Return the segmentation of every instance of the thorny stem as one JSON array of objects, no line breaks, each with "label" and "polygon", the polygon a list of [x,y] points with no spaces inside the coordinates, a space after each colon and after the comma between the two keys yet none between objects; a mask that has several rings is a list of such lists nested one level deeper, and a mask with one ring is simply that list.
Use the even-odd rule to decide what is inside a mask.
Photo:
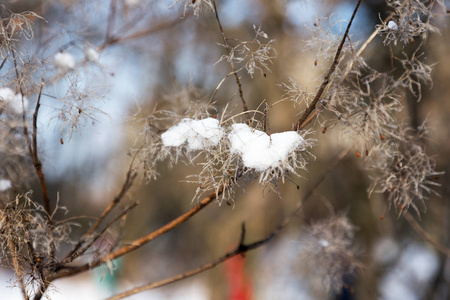
[{"label": "thorny stem", "polygon": [[296,207],[286,219],[273,231],[264,238],[249,244],[245,244],[244,241],[246,232],[245,223],[242,223],[239,243],[234,250],[228,252],[219,258],[195,269],[186,272],[160,281],[147,284],[134,288],[106,299],[107,300],[116,300],[124,298],[146,290],[152,289],[170,284],[193,276],[213,268],[229,259],[238,255],[243,255],[248,252],[256,249],[268,243],[277,235],[295,218],[305,202],[311,197],[314,192],[329,173],[349,152],[352,149],[350,148],[341,152],[333,159],[328,168],[314,184],[309,189],[302,198],[303,201],[299,201]]},{"label": "thorny stem", "polygon": [[294,132],[295,131],[299,130],[308,117],[313,111],[329,83],[331,76],[334,72],[339,62],[339,58],[341,53],[348,34],[353,21],[356,15],[356,13],[361,3],[361,0],[359,0],[354,10],[350,20],[343,37],[339,46],[337,49],[334,59],[327,74],[324,79],[317,93],[316,94],[314,99],[298,121],[293,128]]},{"label": "thorny stem", "polygon": [[[243,107],[243,111],[246,112],[248,109],[244,97],[241,83],[234,64],[232,60],[229,60],[234,75],[235,77],[239,92],[239,95],[241,99]],[[219,18],[217,9],[215,1],[213,0],[212,2],[214,9],[214,11],[217,22],[227,52],[229,56],[231,56],[231,52],[230,47],[228,43],[227,38],[224,31]],[[250,115],[246,114],[248,120],[250,120]]]},{"label": "thorny stem", "polygon": [[130,244],[119,249],[114,252],[104,256],[90,263],[85,264],[81,266],[72,268],[72,269],[63,271],[52,276],[50,276],[51,280],[74,275],[96,267],[105,263],[105,262],[113,260],[126,254],[138,248],[164,234],[170,231],[188,220],[193,216],[204,208],[220,195],[223,191],[223,187],[218,190],[219,191],[213,193],[201,201],[187,212],[173,220],[164,226],[141,238],[134,241]]}]

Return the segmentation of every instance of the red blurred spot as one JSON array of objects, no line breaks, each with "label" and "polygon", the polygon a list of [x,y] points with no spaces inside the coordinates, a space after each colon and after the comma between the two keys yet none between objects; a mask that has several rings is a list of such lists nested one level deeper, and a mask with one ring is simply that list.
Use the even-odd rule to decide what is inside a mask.
[{"label": "red blurred spot", "polygon": [[252,300],[252,286],[251,282],[245,273],[245,258],[241,254],[230,259],[225,262],[225,267],[224,271],[226,276],[229,283],[229,300]]}]

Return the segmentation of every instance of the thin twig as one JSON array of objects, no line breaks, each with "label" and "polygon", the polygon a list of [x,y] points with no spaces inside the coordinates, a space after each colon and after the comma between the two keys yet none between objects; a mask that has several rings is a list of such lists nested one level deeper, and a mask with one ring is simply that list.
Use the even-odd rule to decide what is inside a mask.
[{"label": "thin twig", "polygon": [[95,236],[91,237],[91,241],[87,244],[80,250],[74,253],[70,258],[69,262],[84,254],[106,231],[107,230],[116,222],[128,213],[138,205],[138,202],[134,202],[134,203],[125,208],[123,211],[107,224],[102,230],[98,232]]},{"label": "thin twig", "polygon": [[414,218],[411,214],[407,212],[404,216],[405,218],[414,230],[424,239],[428,242],[435,247],[436,251],[437,250],[448,257],[450,257],[450,249],[446,247],[438,242],[427,232],[426,232]]},{"label": "thin twig", "polygon": [[[243,107],[243,111],[246,112],[248,109],[244,96],[241,83],[234,64],[232,60],[229,60],[232,69],[232,73],[234,74],[238,88]],[[217,9],[216,4],[214,0],[212,0],[212,2],[214,9],[216,20],[220,30],[222,38],[224,42],[225,47],[228,54],[231,58],[231,52],[229,44],[219,18]],[[246,114],[248,120],[249,118],[250,120],[250,115]]]},{"label": "thin twig", "polygon": [[105,43],[107,43],[111,38],[111,32],[114,24],[116,12],[116,8],[115,1],[117,0],[111,0],[109,12],[107,19],[106,29],[105,36]]},{"label": "thin twig", "polygon": [[[38,157],[37,151],[37,147],[33,148],[28,132],[28,127],[26,121],[26,113],[24,103],[24,96],[19,72],[17,62],[15,51],[12,51],[15,71],[22,99],[22,109],[23,111],[22,116],[24,137],[27,143],[28,149],[41,185],[44,203],[44,208],[48,219],[51,224],[51,215],[50,200],[48,195],[47,188],[44,176],[42,169],[42,165]],[[36,115],[36,122],[33,115],[33,146],[35,142],[37,144],[36,138],[37,124],[37,118],[38,112],[40,105],[40,100],[42,92],[43,84],[41,86],[35,110],[34,115]]]},{"label": "thin twig", "polygon": [[[380,31],[381,27],[378,27],[361,46],[355,56],[355,58],[359,57],[362,53],[377,35]],[[315,111],[311,113],[308,117],[299,127],[300,130],[307,126],[317,115],[319,111],[315,109]],[[351,61],[351,62],[347,67],[342,78],[340,82],[342,84],[350,72],[352,67],[355,61],[355,59]],[[385,22],[385,23],[392,19],[395,14],[396,13],[391,13],[387,18],[382,21]]]},{"label": "thin twig", "polygon": [[356,13],[361,3],[361,0],[359,0],[354,10],[341,42],[337,50],[333,61],[328,72],[323,81],[317,93],[316,94],[314,99],[305,111],[293,128],[295,131],[299,130],[302,125],[313,111],[316,107],[317,104],[329,83],[331,76],[334,72],[339,62],[339,58],[341,53],[348,34],[353,21],[356,15]]},{"label": "thin twig", "polygon": [[89,239],[89,238],[98,227],[105,218],[118,203],[122,200],[126,193],[132,186],[133,182],[137,175],[137,173],[132,170],[133,160],[130,165],[130,167],[127,173],[125,181],[119,193],[110,203],[104,210],[101,215],[85,234],[81,237],[79,241],[75,246],[73,250],[67,256],[62,262],[61,265],[72,261],[78,257],[81,253],[78,251],[84,242]]},{"label": "thin twig", "polygon": [[350,148],[340,152],[335,158],[333,158],[326,171],[321,176],[309,189],[302,199],[297,205],[288,218],[285,219],[277,228],[264,238],[255,242],[246,245],[244,242],[246,232],[245,223],[242,223],[241,228],[241,233],[239,243],[235,249],[229,252],[212,262],[207,263],[202,266],[184,273],[156,282],[143,285],[129,290],[106,299],[107,300],[115,300],[124,298],[146,290],[152,289],[170,284],[198,274],[210,269],[235,256],[246,253],[252,250],[254,250],[268,243],[286,227],[298,213],[302,207],[303,204],[311,197],[314,192],[329,173],[349,152],[352,149]]},{"label": "thin twig", "polygon": [[177,18],[164,22],[158,24],[149,28],[141,30],[131,34],[123,36],[110,36],[103,44],[99,46],[98,50],[101,51],[106,47],[114,44],[137,39],[145,37],[165,29],[170,28],[185,21],[188,17],[193,14],[189,14],[184,18]]},{"label": "thin twig", "polygon": [[167,279],[137,287],[132,289],[109,298],[106,300],[115,300],[124,298],[143,291],[159,287],[173,283],[195,275],[203,272],[207,270],[211,269],[225,261],[235,256],[248,252],[266,244],[276,235],[270,234],[265,238],[257,241],[253,243],[247,245],[243,244],[239,244],[235,249],[227,253],[221,257],[214,261],[192,270]]},{"label": "thin twig", "polygon": [[223,188],[220,188],[218,192],[215,192],[205,198],[187,212],[181,215],[162,227],[141,238],[134,241],[130,244],[119,249],[114,252],[109,254],[94,261],[56,274],[50,277],[51,280],[74,275],[99,266],[108,261],[110,261],[122,256],[138,248],[175,228],[189,219],[208,205],[219,195],[223,192]]}]

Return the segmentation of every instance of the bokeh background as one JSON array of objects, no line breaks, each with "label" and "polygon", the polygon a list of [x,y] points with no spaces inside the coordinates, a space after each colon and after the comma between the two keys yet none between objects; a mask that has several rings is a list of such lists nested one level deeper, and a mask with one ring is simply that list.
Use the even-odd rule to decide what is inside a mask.
[{"label": "bokeh background", "polygon": [[[404,219],[389,209],[383,195],[368,195],[369,178],[364,169],[364,159],[356,157],[353,151],[330,172],[289,226],[266,246],[247,254],[245,258],[228,262],[193,278],[134,296],[129,299],[445,299],[450,296],[450,260],[425,242]],[[212,12],[206,9],[198,16],[193,15],[180,4],[170,7],[172,0],[113,1],[116,5],[116,19],[110,31],[121,37],[149,28],[156,29],[141,36],[113,43],[101,50],[98,63],[85,70],[95,75],[96,81],[91,83],[101,95],[96,105],[106,114],[97,114],[95,121],[88,122],[61,145],[60,121],[52,115],[57,102],[49,97],[44,99],[39,126],[40,148],[52,200],[58,193],[62,203],[69,211],[66,216],[98,216],[119,190],[130,162],[129,150],[140,131],[130,121],[138,110],[151,111],[156,103],[162,106],[167,99],[197,89],[202,92],[195,97],[208,97],[231,68],[224,62],[216,63],[224,53],[218,28]],[[315,180],[321,176],[337,153],[348,146],[332,129],[322,135],[320,127],[315,127],[319,145],[314,150],[315,160],[301,177],[279,185],[279,196],[254,182],[237,191],[233,205],[211,205],[188,222],[119,260],[113,276],[100,269],[56,282],[50,299],[100,299],[119,291],[180,273],[219,257],[238,243],[242,221],[247,225],[246,241],[263,238],[285,219]],[[279,84],[293,78],[309,92],[315,92],[327,63],[316,60],[314,49],[306,49],[306,41],[317,18],[331,16],[332,22],[349,19],[357,1],[261,0],[217,0],[219,13],[226,35],[244,40],[254,38],[253,25],[259,26],[274,40],[277,56],[266,75],[256,73],[254,77],[242,75],[242,85],[249,107],[256,108],[264,99],[270,104],[282,99],[283,92]],[[427,153],[435,157],[438,171],[447,172],[440,177],[439,197],[430,194],[426,210],[421,215],[420,224],[436,240],[449,248],[450,210],[449,201],[450,107],[450,46],[449,17],[444,16],[436,22],[441,31],[431,35],[423,48],[427,63],[433,64],[433,86],[424,86],[421,102],[405,96],[403,120],[415,127],[427,120],[431,130],[426,141]],[[85,44],[96,48],[103,44],[111,1],[77,1],[4,0],[1,4],[13,12],[34,11],[46,20],[34,20],[35,41],[32,50],[45,56],[68,44],[67,51],[81,61]],[[345,296],[325,291],[314,271],[303,267],[300,260],[307,227],[335,214],[345,214],[355,226],[354,249],[363,266],[353,282],[352,295]],[[195,174],[196,168],[182,163],[170,169],[165,161],[158,166],[159,178],[154,182],[136,184],[127,196],[127,201],[139,199],[140,205],[128,215],[125,223],[111,230],[111,239],[121,237],[125,243],[156,229],[192,207],[196,186],[183,181],[186,175]],[[389,12],[383,0],[364,1],[351,28],[352,42],[366,39]],[[290,130],[302,108],[288,103],[278,105],[269,111],[270,129],[275,132]],[[383,70],[390,66],[390,52],[378,36],[363,54],[369,63]],[[229,78],[215,96],[219,113],[229,100],[238,108],[240,104],[234,79]],[[4,299],[20,299],[19,289],[11,289],[7,281],[13,274],[8,270],[0,268],[0,293]],[[241,298],[233,298],[235,278],[241,278],[245,286]],[[73,232],[76,237],[88,226],[90,218],[79,219],[80,227]],[[332,28],[337,34],[346,26],[345,22]],[[31,187],[39,192],[39,185]]]}]

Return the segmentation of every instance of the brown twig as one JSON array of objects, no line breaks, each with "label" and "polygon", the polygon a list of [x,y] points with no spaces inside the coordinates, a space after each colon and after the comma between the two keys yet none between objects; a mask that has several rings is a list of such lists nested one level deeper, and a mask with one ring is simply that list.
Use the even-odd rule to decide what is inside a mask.
[{"label": "brown twig", "polygon": [[100,45],[98,49],[99,51],[103,50],[107,46],[126,41],[142,38],[150,35],[164,29],[170,28],[176,25],[185,21],[188,17],[193,14],[187,14],[185,18],[177,18],[164,22],[158,24],[149,28],[141,30],[131,34],[123,36],[109,36],[102,45]]},{"label": "brown twig", "polygon": [[119,193],[109,204],[102,213],[100,217],[96,221],[85,234],[81,237],[79,241],[74,248],[61,263],[62,264],[68,263],[72,261],[81,255],[86,249],[83,251],[78,251],[83,244],[94,232],[105,218],[111,211],[123,198],[127,192],[132,186],[133,182],[137,175],[137,173],[132,170],[133,160],[130,165],[130,167],[127,173],[125,181]]},{"label": "brown twig", "polygon": [[111,0],[109,12],[107,19],[106,29],[105,36],[105,43],[110,40],[111,36],[111,32],[114,24],[116,13],[116,6],[115,4],[116,0]]},{"label": "brown twig", "polygon": [[414,230],[425,240],[435,247],[436,251],[437,250],[448,257],[450,257],[450,249],[446,247],[438,242],[427,232],[426,232],[414,218],[411,214],[407,212],[404,216],[407,221]]},{"label": "brown twig", "polygon": [[294,125],[293,130],[297,131],[301,128],[303,124],[316,107],[317,104],[329,83],[331,76],[334,72],[339,62],[339,58],[341,53],[348,34],[353,21],[356,15],[356,13],[361,3],[361,0],[359,0],[354,10],[350,20],[340,44],[337,49],[335,56],[329,70],[324,79],[320,87],[313,100],[296,124]]},{"label": "brown twig", "polygon": [[321,177],[311,186],[302,199],[291,213],[277,228],[264,238],[255,242],[246,245],[244,242],[246,232],[245,223],[242,223],[239,244],[235,249],[229,252],[212,262],[207,263],[202,266],[184,273],[156,282],[143,285],[129,290],[106,299],[107,300],[115,300],[124,298],[146,290],[152,289],[170,284],[193,276],[213,268],[218,265],[235,256],[246,253],[252,250],[254,250],[268,243],[286,227],[298,213],[302,207],[303,204],[307,201],[329,173],[349,152],[352,149],[350,148],[340,152],[331,162],[326,171],[322,173]]},{"label": "brown twig", "polygon": [[162,227],[141,238],[134,241],[130,244],[119,249],[114,252],[109,254],[94,261],[77,267],[72,268],[69,270],[65,270],[50,277],[51,280],[74,275],[96,267],[101,265],[108,261],[110,261],[122,256],[138,248],[175,228],[189,219],[208,205],[219,195],[224,191],[222,187],[217,193],[215,192],[205,198],[187,212],[181,215]]},{"label": "brown twig", "polygon": [[[228,55],[231,56],[231,52],[229,44],[219,18],[217,9],[216,4],[214,0],[212,0],[212,2],[214,9],[215,16],[224,44]],[[234,64],[232,60],[229,60],[232,69],[232,73],[234,74],[236,81],[236,83],[238,87],[239,95],[241,99],[243,107],[243,111],[246,112],[248,109],[246,102],[244,98],[242,86],[238,75]],[[246,113],[247,119],[250,119],[250,115]]]},{"label": "brown twig", "polygon": [[134,203],[125,208],[122,212],[118,215],[106,225],[104,227],[102,230],[95,234],[95,236],[90,236],[90,242],[88,243],[78,251],[74,252],[71,256],[66,259],[68,260],[64,260],[63,263],[67,263],[70,262],[84,254],[106,231],[107,230],[116,222],[128,213],[138,205],[138,202],[134,202]]},{"label": "brown twig", "polygon": [[44,208],[48,219],[51,224],[51,215],[50,200],[48,195],[47,188],[41,163],[38,157],[37,148],[37,119],[38,113],[40,106],[40,100],[42,92],[43,87],[43,83],[42,81],[35,110],[33,117],[33,145],[30,139],[28,132],[28,127],[26,123],[26,115],[24,103],[24,98],[19,71],[18,69],[15,51],[12,51],[15,70],[16,75],[22,99],[22,106],[23,114],[22,112],[23,129],[24,135],[32,161],[39,179],[42,191],[44,203]]},{"label": "brown twig", "polygon": [[[266,244],[277,234],[272,233],[265,238],[249,244],[240,244],[233,250],[227,253],[221,257],[214,261],[192,270],[179,275],[156,282],[148,284],[138,287],[132,289],[109,298],[106,300],[115,300],[124,298],[143,291],[159,287],[182,280],[203,272],[207,270],[211,269],[225,261],[235,256],[248,252]],[[241,234],[241,240],[245,233],[245,227],[243,227],[244,230]]]}]

